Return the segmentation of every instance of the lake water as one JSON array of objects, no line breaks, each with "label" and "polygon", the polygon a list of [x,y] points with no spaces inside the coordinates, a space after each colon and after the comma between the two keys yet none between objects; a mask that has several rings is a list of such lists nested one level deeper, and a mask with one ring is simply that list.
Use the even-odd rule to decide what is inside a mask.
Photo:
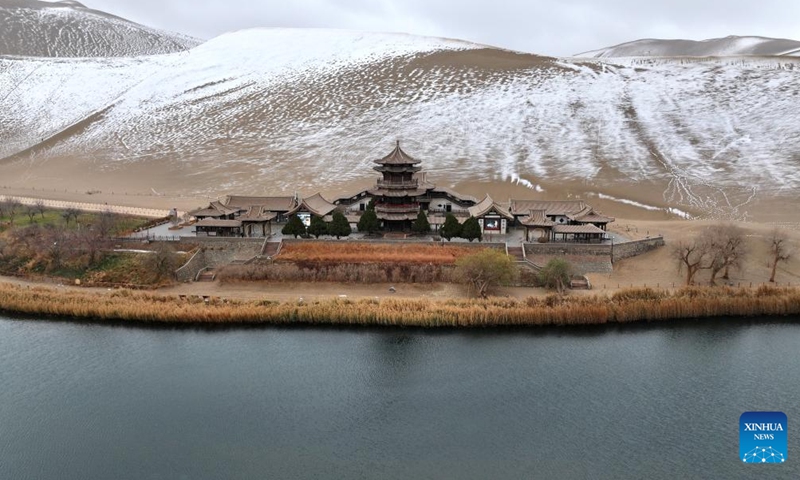
[{"label": "lake water", "polygon": [[[624,327],[464,331],[268,328],[228,330],[147,329],[1,318],[0,323],[0,479],[193,479],[376,478],[380,479],[615,478],[797,478],[800,474],[800,324],[787,322],[710,321]],[[780,465],[743,465],[738,458],[738,418],[748,410],[784,411],[789,417],[788,463]]]}]

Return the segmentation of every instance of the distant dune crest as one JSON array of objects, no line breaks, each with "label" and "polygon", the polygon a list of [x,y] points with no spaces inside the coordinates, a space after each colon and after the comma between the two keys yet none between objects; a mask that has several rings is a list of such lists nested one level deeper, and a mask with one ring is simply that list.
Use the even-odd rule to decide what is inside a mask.
[{"label": "distant dune crest", "polygon": [[33,0],[6,0],[0,4],[0,55],[44,57],[124,57],[170,53],[183,51],[198,45],[202,41],[186,36],[157,30],[102,12],[90,9],[78,1],[44,2]]},{"label": "distant dune crest", "polygon": [[745,55],[760,56],[800,56],[800,41],[751,36],[731,36],[723,38],[711,39],[701,41],[683,40],[644,39],[625,43],[611,47],[586,52],[575,55],[577,57],[607,58],[624,57],[676,57],[687,56],[698,57],[721,56],[741,56]]}]

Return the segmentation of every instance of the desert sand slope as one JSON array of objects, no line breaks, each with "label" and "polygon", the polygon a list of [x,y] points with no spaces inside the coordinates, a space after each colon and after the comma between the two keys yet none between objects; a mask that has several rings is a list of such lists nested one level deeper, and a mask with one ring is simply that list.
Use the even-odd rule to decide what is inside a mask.
[{"label": "desert sand slope", "polygon": [[512,182],[555,198],[566,192],[615,198],[652,208],[672,207],[700,216],[760,219],[788,213],[800,183],[800,112],[800,60],[791,57],[603,62],[596,60],[557,59],[506,51],[460,41],[404,35],[305,29],[254,29],[224,35],[183,53],[135,58],[58,59],[0,58],[0,127],[0,156],[5,186],[63,188],[64,183],[77,190],[165,191],[172,194],[215,195],[234,192],[260,194],[345,190],[373,176],[369,161],[385,154],[399,138],[408,152],[424,161],[429,178],[446,187],[468,182]]},{"label": "desert sand slope", "polygon": [[729,36],[724,38],[711,39],[700,41],[685,40],[645,39],[625,43],[611,47],[585,52],[575,56],[580,57],[607,58],[622,57],[665,57],[688,56],[698,57],[721,56],[741,56],[745,55],[764,56],[800,56],[800,41],[750,36]]},{"label": "desert sand slope", "polygon": [[[589,274],[590,278],[597,290],[623,288],[630,286],[675,287],[685,285],[687,271],[678,269],[678,262],[674,256],[674,248],[680,242],[691,242],[708,233],[708,229],[727,224],[714,221],[652,221],[619,219],[611,230],[635,238],[657,235],[663,235],[667,245],[663,247],[640,256],[622,260],[614,264],[614,272],[607,274]],[[744,237],[744,246],[747,252],[740,268],[731,269],[728,281],[717,276],[715,285],[757,286],[768,282],[771,274],[770,240],[776,226],[756,223],[740,222],[735,224],[741,231]],[[788,251],[794,253],[787,262],[779,262],[775,279],[778,285],[800,286],[800,223],[780,225],[781,230],[787,237],[786,244]],[[696,275],[694,283],[698,285],[709,284],[710,270],[702,270]]]},{"label": "desert sand slope", "polygon": [[0,5],[0,55],[47,57],[119,57],[160,54],[184,51],[199,44],[200,40],[177,34],[152,29],[100,11],[90,9],[75,1],[53,2],[44,2],[33,0],[1,0]]}]

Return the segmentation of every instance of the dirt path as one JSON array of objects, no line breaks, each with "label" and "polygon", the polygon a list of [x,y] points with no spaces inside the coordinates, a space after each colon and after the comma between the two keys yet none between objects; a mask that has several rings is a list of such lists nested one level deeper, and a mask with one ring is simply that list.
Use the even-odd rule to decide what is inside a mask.
[{"label": "dirt path", "polygon": [[[276,301],[315,300],[338,298],[358,299],[363,298],[404,298],[408,299],[415,298],[433,300],[445,300],[471,297],[467,288],[461,285],[443,283],[429,284],[354,284],[319,282],[313,283],[291,282],[287,283],[241,282],[224,284],[216,282],[196,282],[180,284],[174,286],[144,291],[152,294],[170,296],[205,296],[241,300],[272,300]],[[41,282],[13,277],[0,276],[0,283],[8,283],[28,288],[43,287],[65,290],[88,291],[100,294],[113,293],[114,289],[98,287],[85,287],[65,283]],[[550,293],[542,289],[523,287],[498,288],[494,295],[505,297],[521,299],[531,296],[541,296]],[[390,287],[394,288],[394,292],[389,291]]]},{"label": "dirt path", "polygon": [[[376,298],[380,299],[393,298],[416,298],[434,300],[445,300],[457,298],[470,298],[470,293],[467,288],[461,285],[443,283],[427,284],[378,284],[310,283],[284,283],[244,282],[223,284],[219,282],[194,282],[158,290],[158,293],[169,295],[185,295],[190,296],[201,295],[235,299],[249,300],[262,299],[284,301],[292,301],[301,298],[308,300],[316,300],[334,298]],[[509,287],[496,289],[495,295],[520,299],[547,294],[546,290],[526,287]],[[394,292],[390,292],[390,287],[394,288]]]}]

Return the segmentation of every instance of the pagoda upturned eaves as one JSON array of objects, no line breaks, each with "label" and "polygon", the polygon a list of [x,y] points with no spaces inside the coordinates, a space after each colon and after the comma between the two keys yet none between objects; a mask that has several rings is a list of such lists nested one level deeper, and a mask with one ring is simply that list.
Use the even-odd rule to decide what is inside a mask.
[{"label": "pagoda upturned eaves", "polygon": [[421,161],[412,157],[401,149],[399,139],[396,143],[396,147],[387,155],[380,159],[374,160],[374,163],[381,165],[389,165],[396,166],[407,165],[412,166],[421,163]]}]

